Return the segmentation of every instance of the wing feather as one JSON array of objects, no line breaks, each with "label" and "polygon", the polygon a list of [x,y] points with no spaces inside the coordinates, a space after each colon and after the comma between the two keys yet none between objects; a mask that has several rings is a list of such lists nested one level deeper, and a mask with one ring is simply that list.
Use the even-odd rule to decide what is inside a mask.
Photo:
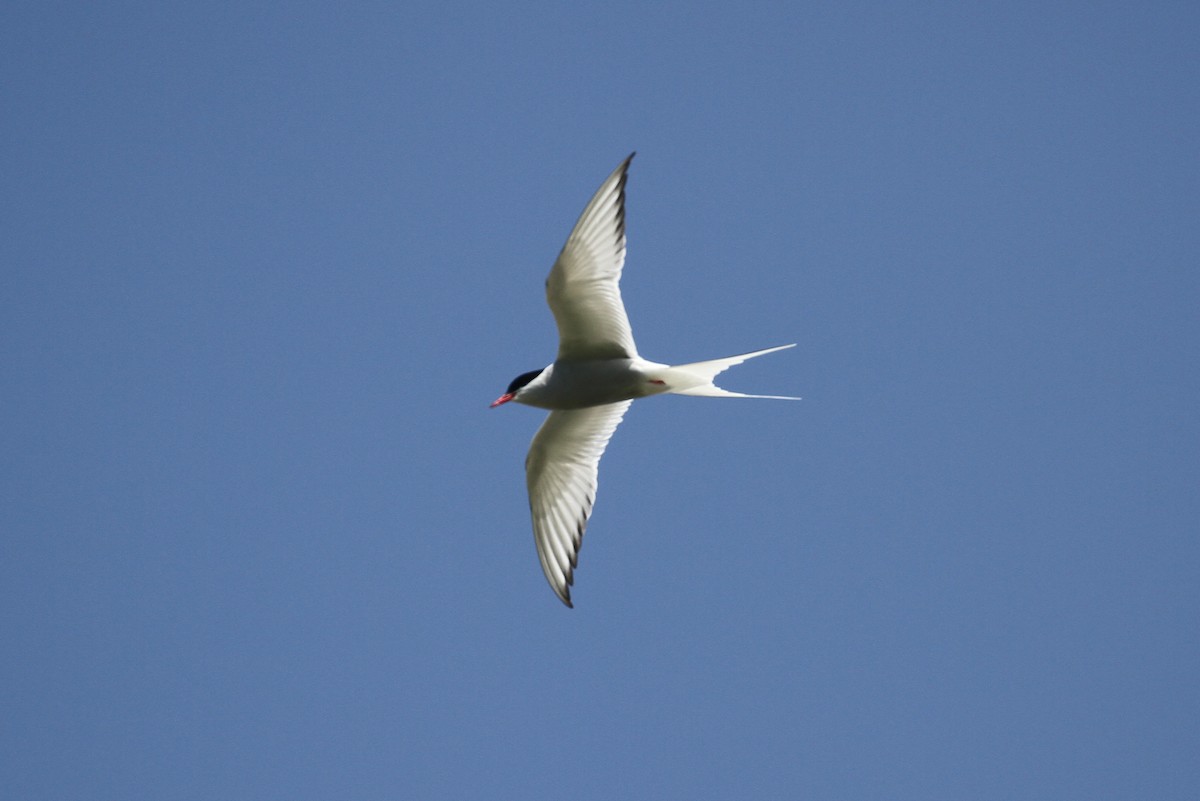
[{"label": "wing feather", "polygon": [[563,361],[637,357],[636,349],[619,287],[626,251],[625,220],[625,189],[632,153],[602,184],[583,211],[552,268],[546,283],[547,301],[556,320],[560,339],[557,359]]},{"label": "wing feather", "polygon": [[574,410],[551,411],[533,439],[526,462],[527,483],[534,534],[540,562],[547,579],[557,595],[567,606],[571,606],[570,591],[586,524],[593,507],[598,481],[598,464],[608,443],[632,401],[622,402]]}]

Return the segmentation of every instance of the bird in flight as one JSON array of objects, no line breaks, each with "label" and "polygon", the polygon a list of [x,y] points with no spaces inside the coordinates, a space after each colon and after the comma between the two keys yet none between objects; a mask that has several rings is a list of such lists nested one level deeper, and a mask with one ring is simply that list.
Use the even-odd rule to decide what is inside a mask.
[{"label": "bird in flight", "polygon": [[717,374],[749,359],[795,346],[790,344],[719,359],[675,366],[648,361],[639,356],[618,286],[626,255],[624,200],[631,154],[607,177],[586,206],[545,281],[547,298],[559,332],[559,347],[552,365],[518,375],[491,408],[513,401],[551,411],[533,439],[524,465],[537,552],[548,583],[563,603],[572,608],[570,590],[584,531],[595,500],[599,460],[614,432],[634,399],[667,393],[691,396],[796,399],[784,396],[750,395],[723,390],[712,383]]}]

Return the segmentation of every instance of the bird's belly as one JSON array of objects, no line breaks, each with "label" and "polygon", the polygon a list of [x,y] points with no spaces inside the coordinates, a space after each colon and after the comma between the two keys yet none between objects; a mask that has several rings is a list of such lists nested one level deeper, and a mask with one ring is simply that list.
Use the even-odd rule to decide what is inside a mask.
[{"label": "bird's belly", "polygon": [[576,409],[608,404],[645,397],[666,391],[666,386],[654,381],[641,370],[635,368],[630,360],[622,359],[601,362],[569,363],[555,363],[551,378],[534,397],[522,400],[530,405],[548,409]]}]

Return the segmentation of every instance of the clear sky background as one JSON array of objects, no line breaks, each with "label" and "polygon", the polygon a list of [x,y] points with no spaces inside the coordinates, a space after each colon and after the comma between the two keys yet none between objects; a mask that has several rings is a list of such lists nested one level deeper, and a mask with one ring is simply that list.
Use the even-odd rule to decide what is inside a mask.
[{"label": "clear sky background", "polygon": [[[1195,799],[1200,781],[1200,437],[1197,303],[1200,299],[1200,14],[1195,3],[106,3],[6,3],[0,14],[0,384],[0,795],[7,799],[395,799],[430,798]],[[569,611],[546,586],[534,552],[521,464],[541,411],[488,405],[516,374],[550,362],[557,342],[541,283],[579,212],[604,177],[632,150],[624,292],[640,350],[655,361],[685,362],[799,342],[722,376],[731,390],[804,395],[802,403],[664,397],[637,402],[611,444]]]}]

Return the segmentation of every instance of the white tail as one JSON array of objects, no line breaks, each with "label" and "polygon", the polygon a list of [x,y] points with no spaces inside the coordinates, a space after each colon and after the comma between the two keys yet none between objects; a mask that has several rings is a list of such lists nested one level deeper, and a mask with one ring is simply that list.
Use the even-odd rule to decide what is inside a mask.
[{"label": "white tail", "polygon": [[716,376],[731,367],[742,363],[750,359],[788,348],[795,347],[794,343],[730,357],[682,365],[674,366],[662,371],[662,377],[669,387],[668,392],[683,395],[713,397],[732,397],[800,400],[798,397],[767,395],[752,395],[728,391],[715,386],[713,381]]}]

